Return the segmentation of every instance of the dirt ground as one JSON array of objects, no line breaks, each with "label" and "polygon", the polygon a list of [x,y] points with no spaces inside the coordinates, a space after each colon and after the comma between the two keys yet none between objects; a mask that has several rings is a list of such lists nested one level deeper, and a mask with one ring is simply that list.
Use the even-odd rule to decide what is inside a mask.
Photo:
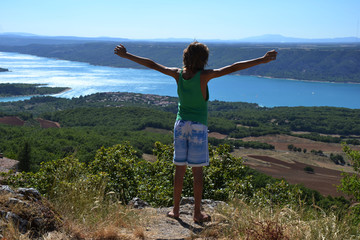
[{"label": "dirt ground", "polygon": [[[259,171],[272,176],[276,178],[282,178],[286,179],[289,183],[294,184],[302,184],[306,187],[318,191],[325,196],[329,195],[334,196],[340,196],[344,195],[337,191],[337,187],[336,186],[340,184],[341,176],[341,171],[334,170],[322,167],[315,166],[298,162],[288,162],[282,161],[278,159],[267,156],[259,155],[247,155],[248,158],[256,159],[262,162],[257,164],[251,163],[244,163]],[[314,171],[314,173],[308,173],[303,169],[309,165]]]},{"label": "dirt ground", "polygon": [[5,116],[7,117],[1,117],[0,119],[0,123],[5,124],[16,126],[23,126],[25,122],[19,118],[17,117],[9,116]]},{"label": "dirt ground", "polygon": [[[5,117],[1,117],[0,119],[0,123],[15,126],[22,126],[26,123],[18,117],[12,116],[7,116]],[[41,128],[61,128],[60,124],[57,122],[46,120],[45,120],[41,118],[37,118],[39,119],[35,119],[40,123]]]},{"label": "dirt ground", "polygon": [[[292,144],[296,147],[300,147],[301,149],[305,149],[309,152],[312,150],[322,150],[323,152],[340,153],[342,152],[342,148],[341,144],[335,143],[327,143],[315,141],[303,138],[295,137],[287,135],[266,135],[268,136],[254,137],[249,137],[241,139],[244,141],[255,141],[264,142],[269,144],[274,145],[276,150],[288,151],[288,145]],[[360,150],[360,146],[351,146],[355,150]]]},{"label": "dirt ground", "polygon": [[11,159],[3,157],[4,158],[0,158],[0,172],[7,172],[11,169],[15,169],[17,164],[18,164],[18,161],[16,160]]},{"label": "dirt ground", "polygon": [[41,128],[61,128],[60,124],[57,122],[46,120],[39,118],[37,119],[36,119],[40,124]]}]

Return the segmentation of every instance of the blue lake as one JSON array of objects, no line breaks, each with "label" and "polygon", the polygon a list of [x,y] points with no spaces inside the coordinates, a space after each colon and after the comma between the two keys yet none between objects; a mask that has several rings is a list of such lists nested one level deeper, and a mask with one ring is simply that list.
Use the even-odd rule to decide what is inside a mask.
[{"label": "blue lake", "polygon": [[[151,70],[106,67],[102,66],[95,66],[84,63],[52,59],[14,53],[0,52],[0,67],[9,68],[10,72],[0,72],[0,83],[30,83],[47,84],[51,87],[70,87],[72,90],[53,96],[68,98],[83,96],[99,92],[131,92],[172,96],[176,96],[176,83],[173,79],[155,71]],[[316,82],[249,76],[230,75],[212,80],[209,84],[210,100],[237,101],[256,103],[262,106],[270,107],[279,106],[330,106],[360,109],[360,84]],[[25,100],[31,97],[9,97],[7,98],[0,98],[0,102]]]}]

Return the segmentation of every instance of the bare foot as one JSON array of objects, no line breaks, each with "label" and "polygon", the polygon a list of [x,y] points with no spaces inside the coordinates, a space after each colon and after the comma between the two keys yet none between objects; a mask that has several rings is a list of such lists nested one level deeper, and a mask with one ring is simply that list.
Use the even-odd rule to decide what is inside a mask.
[{"label": "bare foot", "polygon": [[195,223],[200,223],[207,222],[211,221],[211,216],[205,213],[200,212],[202,213],[196,215],[195,214],[193,219]]},{"label": "bare foot", "polygon": [[179,213],[177,214],[174,213],[174,211],[171,211],[167,213],[167,217],[175,219],[178,219],[179,217]]}]

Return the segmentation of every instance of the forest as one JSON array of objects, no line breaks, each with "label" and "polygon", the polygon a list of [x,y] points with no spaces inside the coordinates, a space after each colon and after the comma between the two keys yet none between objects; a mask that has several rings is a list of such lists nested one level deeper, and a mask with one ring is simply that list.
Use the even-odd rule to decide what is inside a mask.
[{"label": "forest", "polygon": [[[208,68],[218,68],[239,61],[261,57],[269,50],[274,49],[278,51],[278,57],[276,63],[273,62],[265,65],[255,67],[241,71],[240,74],[245,75],[254,75],[281,78],[285,78],[316,81],[347,82],[360,82],[360,70],[358,66],[360,65],[360,44],[287,44],[275,43],[269,44],[221,43],[208,42],[208,46],[210,50],[210,54]],[[52,58],[91,63],[89,64],[127,68],[142,68],[142,66],[118,57],[113,54],[114,47],[120,43],[114,42],[87,42],[89,43],[67,44],[33,44],[22,46],[0,45],[0,51],[9,52],[15,52]],[[146,57],[151,58],[163,65],[181,67],[182,63],[182,52],[188,43],[174,42],[154,42],[126,41],[125,45],[130,52]]]},{"label": "forest", "polygon": [[0,83],[0,97],[18,96],[31,95],[40,95],[55,94],[59,93],[68,89],[69,88],[57,87],[47,87],[43,85],[39,84],[21,84],[15,83],[17,84],[4,83]]},{"label": "forest", "polygon": [[[32,149],[32,157],[31,170],[36,171],[39,167],[41,162],[74,154],[83,162],[88,162],[94,157],[96,150],[103,146],[109,147],[122,142],[128,142],[138,151],[139,157],[144,153],[151,153],[155,142],[159,141],[169,145],[172,141],[172,131],[177,105],[177,98],[171,97],[130,93],[99,93],[78,98],[68,99],[49,97],[34,97],[29,100],[17,102],[6,102],[0,103],[0,117],[7,116],[17,116],[26,122],[22,127],[11,126],[0,124],[0,149],[7,157],[16,159],[24,144],[28,143]],[[209,101],[209,131],[228,135],[233,140],[209,138],[209,142],[213,145],[227,144],[236,148],[243,147],[250,148],[273,149],[273,145],[257,142],[244,142],[240,138],[252,136],[261,136],[271,134],[287,134],[324,142],[344,142],[359,145],[360,125],[360,110],[330,107],[284,107],[266,108],[253,104],[238,102]],[[35,118],[40,118],[61,123],[61,128],[51,129],[41,129]],[[339,135],[334,138],[333,134]]]}]

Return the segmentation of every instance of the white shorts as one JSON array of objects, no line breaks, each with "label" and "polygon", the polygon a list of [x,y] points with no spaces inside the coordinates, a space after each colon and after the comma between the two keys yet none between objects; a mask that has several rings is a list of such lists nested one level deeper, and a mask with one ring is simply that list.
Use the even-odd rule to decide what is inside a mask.
[{"label": "white shorts", "polygon": [[197,122],[188,121],[180,120],[176,120],[174,127],[174,157],[173,161],[175,165],[187,165],[192,167],[201,166],[205,166],[209,165],[208,137],[208,130],[207,126]]}]

